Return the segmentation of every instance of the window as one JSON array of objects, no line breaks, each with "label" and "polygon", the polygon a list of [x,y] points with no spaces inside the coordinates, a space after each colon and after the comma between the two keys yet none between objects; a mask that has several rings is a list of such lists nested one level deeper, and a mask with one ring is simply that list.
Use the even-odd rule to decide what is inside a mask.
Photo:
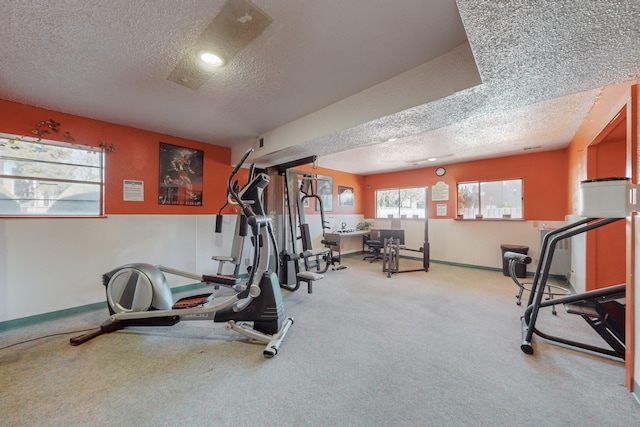
[{"label": "window", "polygon": [[511,179],[513,180],[491,181],[482,181],[458,183],[458,217],[467,218],[508,218],[523,219],[522,186],[522,179]]},{"label": "window", "polygon": [[103,198],[104,168],[103,149],[47,140],[0,135],[0,216],[99,216],[103,214],[102,203]]},{"label": "window", "polygon": [[388,218],[390,217],[399,218],[405,217],[408,218],[426,218],[426,187],[416,187],[414,188],[406,188],[379,190],[375,191],[376,203],[376,218]]}]

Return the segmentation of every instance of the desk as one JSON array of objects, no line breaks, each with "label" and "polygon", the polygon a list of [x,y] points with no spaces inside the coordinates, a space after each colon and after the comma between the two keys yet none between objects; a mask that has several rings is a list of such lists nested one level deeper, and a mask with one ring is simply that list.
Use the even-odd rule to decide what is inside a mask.
[{"label": "desk", "polygon": [[333,250],[334,252],[334,257],[340,258],[341,252],[350,253],[360,251],[360,250],[364,252],[364,247],[363,236],[369,234],[369,230],[365,230],[361,231],[339,232],[327,233],[325,236],[325,240],[334,241],[336,245]]}]

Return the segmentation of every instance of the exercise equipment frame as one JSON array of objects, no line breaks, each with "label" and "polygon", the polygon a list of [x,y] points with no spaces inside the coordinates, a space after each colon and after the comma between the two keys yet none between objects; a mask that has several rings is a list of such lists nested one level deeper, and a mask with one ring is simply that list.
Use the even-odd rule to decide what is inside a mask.
[{"label": "exercise equipment frame", "polygon": [[[182,320],[211,320],[215,322],[226,322],[226,327],[266,346],[263,351],[264,358],[274,357],[293,323],[293,317],[284,317],[284,307],[277,272],[269,269],[271,248],[277,253],[277,247],[271,224],[271,219],[265,215],[262,200],[262,192],[269,182],[269,177],[262,173],[254,177],[240,193],[247,199],[241,197],[232,182],[234,177],[253,150],[248,150],[232,171],[228,180],[228,191],[240,207],[255,238],[253,262],[246,288],[238,289],[238,278],[216,275],[198,275],[167,267],[138,263],[123,265],[103,275],[110,317],[97,330],[70,339],[71,345],[79,345],[99,335],[112,332],[128,326],[171,326]],[[189,296],[174,302],[171,291],[163,272],[202,281],[207,284],[231,286],[236,292],[219,303],[213,303],[214,295],[210,293]]]}]

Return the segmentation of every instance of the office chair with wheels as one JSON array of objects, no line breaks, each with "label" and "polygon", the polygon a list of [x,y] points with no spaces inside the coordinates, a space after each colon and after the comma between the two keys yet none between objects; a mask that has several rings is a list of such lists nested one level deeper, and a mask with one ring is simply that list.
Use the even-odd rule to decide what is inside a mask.
[{"label": "office chair with wheels", "polygon": [[364,235],[365,243],[366,248],[371,252],[363,258],[363,260],[370,259],[370,263],[371,263],[377,260],[382,259],[381,251],[383,247],[383,243],[379,240],[373,239],[369,236]]}]

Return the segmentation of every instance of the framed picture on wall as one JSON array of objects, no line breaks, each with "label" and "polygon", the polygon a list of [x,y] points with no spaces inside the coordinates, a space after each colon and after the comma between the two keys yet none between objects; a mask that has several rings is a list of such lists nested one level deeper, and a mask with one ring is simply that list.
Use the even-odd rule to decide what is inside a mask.
[{"label": "framed picture on wall", "polygon": [[[333,178],[329,176],[317,175],[316,188],[316,194],[320,197],[322,201],[322,205],[325,212],[332,211],[333,209]],[[316,210],[319,211],[320,209],[320,203],[316,203]]]},{"label": "framed picture on wall", "polygon": [[349,206],[354,207],[354,195],[353,188],[344,186],[338,186],[338,198],[339,206]]},{"label": "framed picture on wall", "polygon": [[179,205],[202,206],[203,182],[203,151],[190,148],[182,147],[160,142],[159,188],[159,204],[172,205]]}]

